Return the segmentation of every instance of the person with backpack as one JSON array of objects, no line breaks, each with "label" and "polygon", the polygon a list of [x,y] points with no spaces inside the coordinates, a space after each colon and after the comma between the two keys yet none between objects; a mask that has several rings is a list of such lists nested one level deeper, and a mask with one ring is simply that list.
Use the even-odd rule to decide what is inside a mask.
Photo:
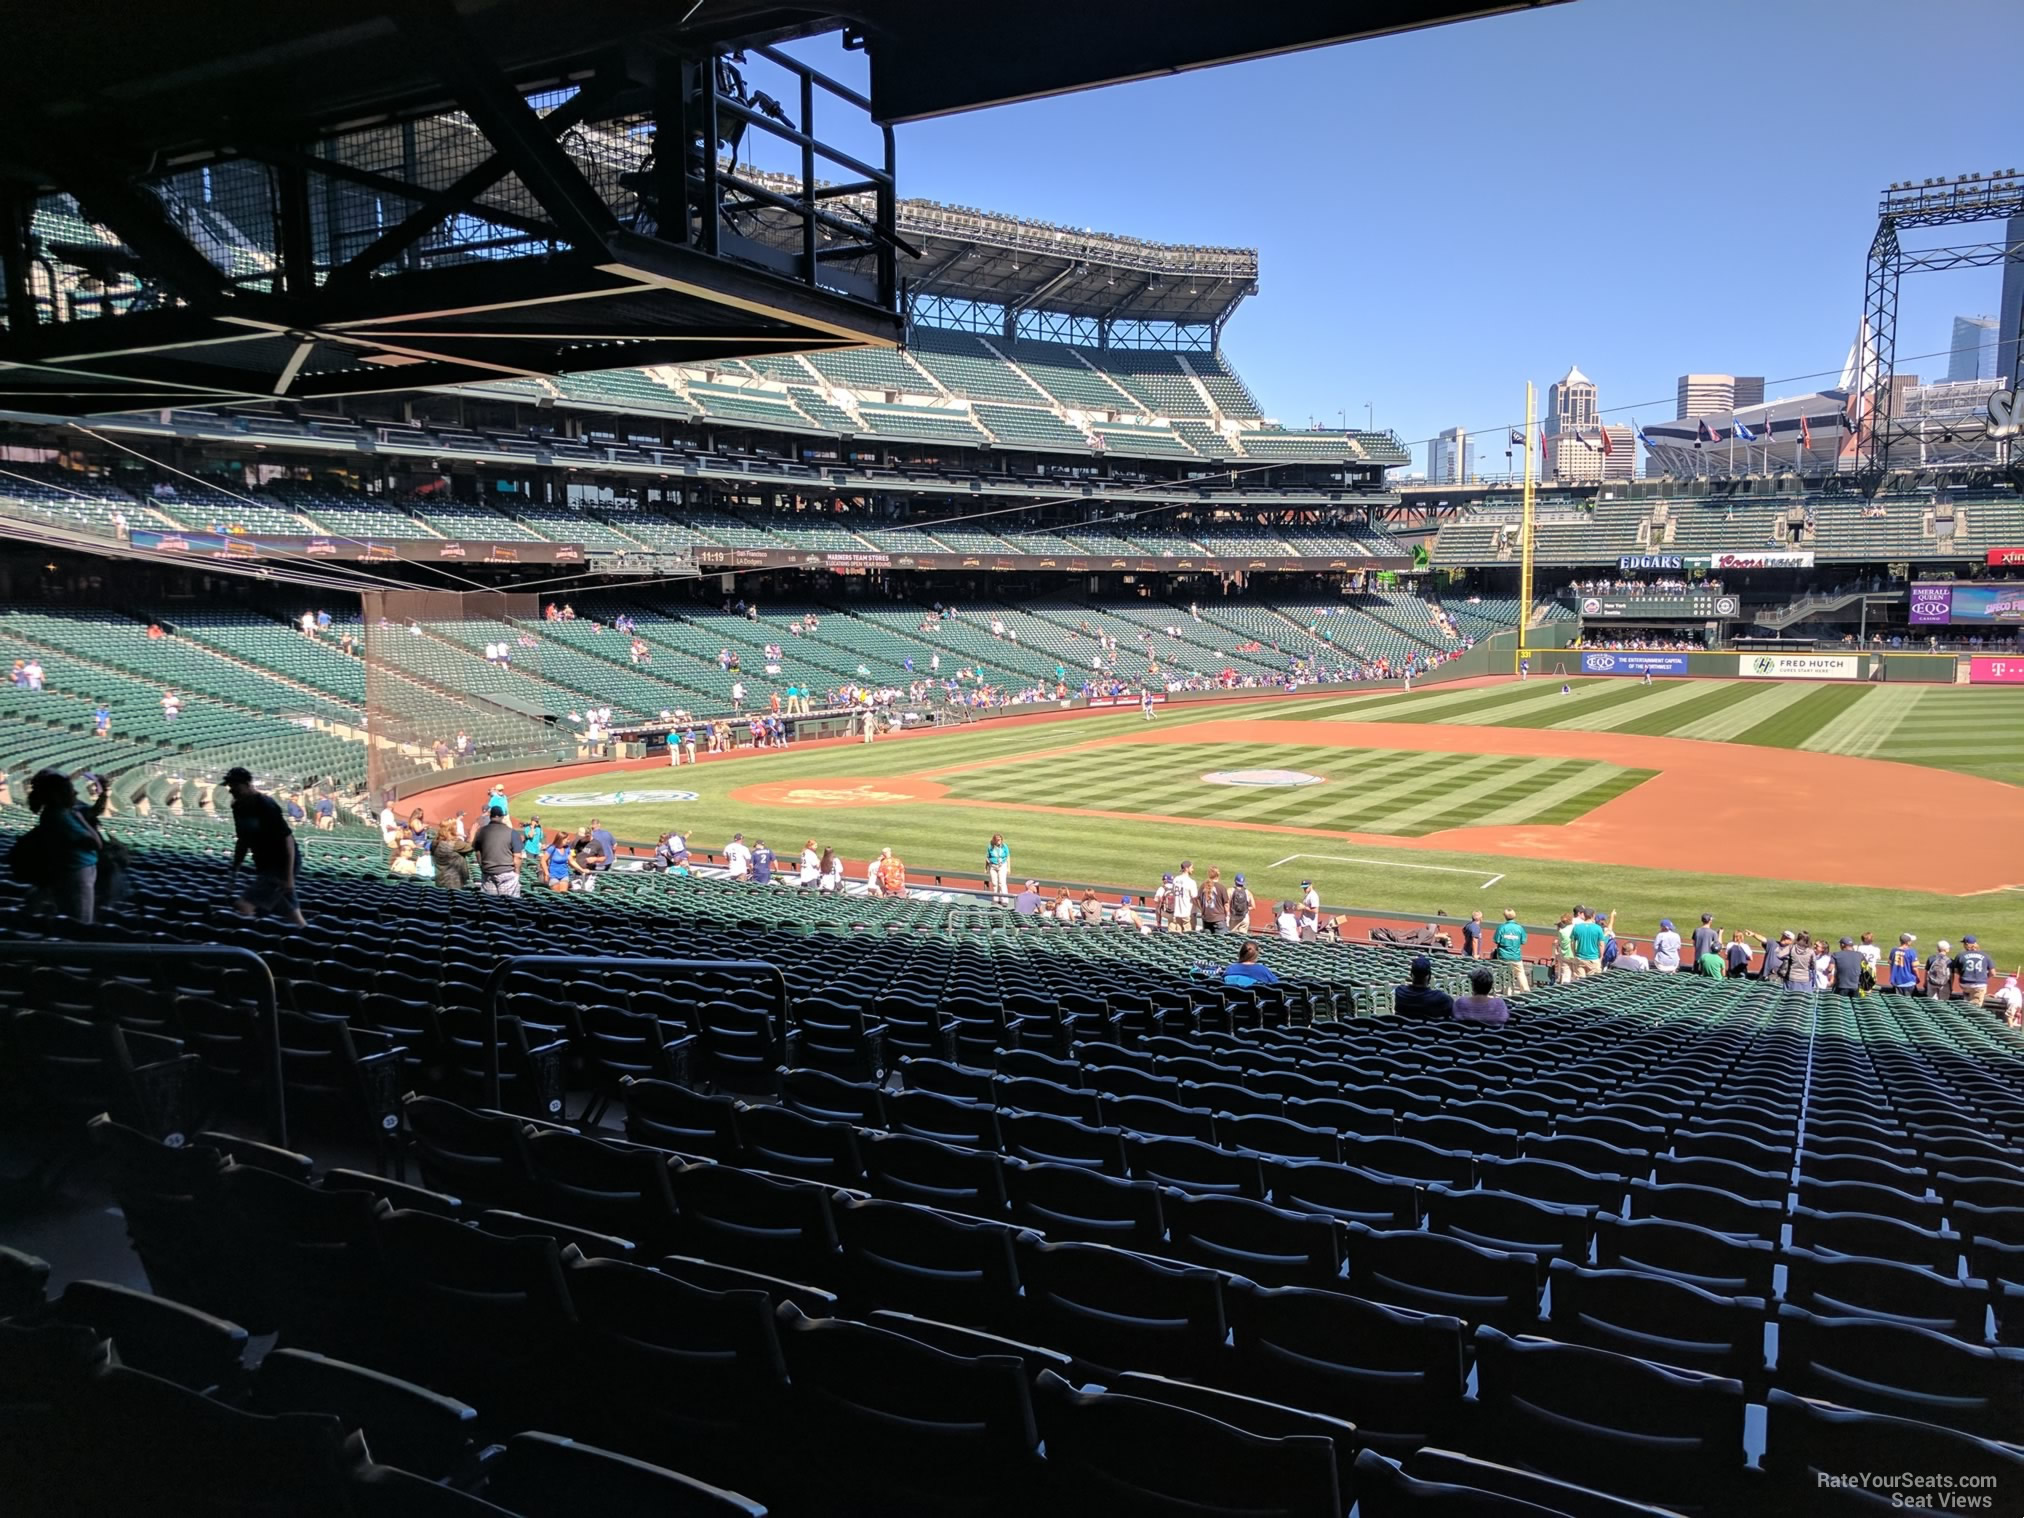
[{"label": "person with backpack", "polygon": [[1935,951],[1926,962],[1924,991],[1927,996],[1944,1001],[1951,999],[1952,982],[1954,963],[1949,942],[1941,939],[1936,945]]},{"label": "person with backpack", "polygon": [[14,878],[33,887],[27,903],[31,910],[59,913],[87,926],[94,921],[100,859],[104,841],[99,822],[107,805],[107,787],[97,776],[89,777],[96,793],[90,806],[80,802],[73,781],[57,770],[43,770],[32,777],[26,802],[37,823],[16,841],[9,862]]},{"label": "person with backpack", "polygon": [[1245,882],[1245,877],[1240,873],[1234,876],[1227,900],[1227,915],[1228,931],[1241,935],[1249,935],[1252,915],[1255,903],[1254,899]]}]

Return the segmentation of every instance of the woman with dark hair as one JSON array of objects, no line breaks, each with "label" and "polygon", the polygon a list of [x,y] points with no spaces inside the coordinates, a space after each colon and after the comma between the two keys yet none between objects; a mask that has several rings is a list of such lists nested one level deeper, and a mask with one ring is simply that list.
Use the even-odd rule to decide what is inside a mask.
[{"label": "woman with dark hair", "polygon": [[821,855],[818,876],[818,890],[827,893],[837,893],[841,890],[843,875],[842,862],[831,847],[824,845]]},{"label": "woman with dark hair", "polygon": [[103,780],[90,776],[96,797],[88,807],[80,802],[72,779],[57,770],[42,770],[32,778],[26,803],[37,819],[35,826],[15,842],[14,874],[34,887],[29,903],[31,909],[59,913],[87,925],[94,921],[100,853],[105,843],[97,822],[106,809],[108,793]]}]

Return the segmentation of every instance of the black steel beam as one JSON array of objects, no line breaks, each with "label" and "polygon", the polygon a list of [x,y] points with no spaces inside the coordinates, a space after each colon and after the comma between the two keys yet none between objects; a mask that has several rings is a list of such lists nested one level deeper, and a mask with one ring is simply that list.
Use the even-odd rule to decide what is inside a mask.
[{"label": "black steel beam", "polygon": [[395,11],[402,31],[441,74],[460,105],[553,220],[565,241],[582,248],[595,250],[618,224],[615,215],[520,93],[493,64],[447,0],[412,0]]}]

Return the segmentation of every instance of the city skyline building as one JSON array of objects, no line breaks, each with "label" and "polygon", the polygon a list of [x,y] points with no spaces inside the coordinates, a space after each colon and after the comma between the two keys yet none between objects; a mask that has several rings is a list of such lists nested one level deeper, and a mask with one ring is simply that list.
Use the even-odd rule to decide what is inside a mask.
[{"label": "city skyline building", "polygon": [[1462,483],[1472,478],[1475,472],[1474,458],[1475,447],[1466,428],[1452,427],[1445,430],[1429,443],[1427,479],[1434,483]]},{"label": "city skyline building", "polygon": [[1997,343],[1997,325],[1995,316],[1957,316],[1953,318],[1948,367],[1946,377],[1948,384],[1992,379],[1995,375]]}]

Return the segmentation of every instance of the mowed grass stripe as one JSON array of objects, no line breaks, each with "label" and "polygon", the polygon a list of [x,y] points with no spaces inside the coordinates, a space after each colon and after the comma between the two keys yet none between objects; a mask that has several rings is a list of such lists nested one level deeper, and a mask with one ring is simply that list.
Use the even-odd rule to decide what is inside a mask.
[{"label": "mowed grass stripe", "polygon": [[1733,741],[1788,748],[1798,747],[1805,739],[1865,697],[1870,688],[1856,684],[1817,687],[1782,712],[1743,731]]},{"label": "mowed grass stripe", "polygon": [[1616,770],[1601,776],[1585,791],[1561,797],[1530,820],[1533,825],[1558,825],[1586,815],[1608,801],[1633,789],[1655,776],[1656,771],[1641,769]]},{"label": "mowed grass stripe", "polygon": [[[1544,726],[1551,721],[1577,714],[1594,703],[1606,704],[1623,696],[1626,687],[1608,679],[1589,683],[1553,682],[1535,683],[1528,688],[1523,699],[1493,711],[1458,713],[1442,720],[1445,724],[1480,726]],[[1564,694],[1561,688],[1563,683],[1569,686]]]},{"label": "mowed grass stripe", "polygon": [[[1481,767],[1480,778],[1469,779],[1471,771],[1459,766],[1450,776],[1444,776],[1432,794],[1418,804],[1390,811],[1383,832],[1413,836],[1462,823],[1454,819],[1468,820],[1508,804],[1518,795],[1534,793],[1567,765],[1567,761],[1551,758],[1517,758],[1513,756],[1494,756],[1501,762]],[[1576,763],[1573,768],[1584,771],[1588,766]]]},{"label": "mowed grass stripe", "polygon": [[[1338,791],[1335,785],[1328,787],[1329,794],[1315,799],[1315,803],[1295,808],[1275,820],[1301,826],[1363,832],[1365,820],[1387,816],[1402,799],[1419,793],[1430,780],[1438,778],[1457,757],[1449,753],[1417,752],[1398,763],[1389,763],[1381,770],[1361,768],[1345,779],[1355,782]],[[1366,776],[1375,776],[1376,783],[1370,783]]]},{"label": "mowed grass stripe", "polygon": [[1593,687],[1572,689],[1568,696],[1543,697],[1535,709],[1513,717],[1505,725],[1535,729],[1574,727],[1594,719],[1598,725],[1607,726],[1623,718],[1626,710],[1649,700],[1655,693],[1633,680],[1613,680]]},{"label": "mowed grass stripe", "polygon": [[1872,755],[1918,706],[1924,693],[1914,685],[1868,687],[1864,698],[1830,720],[1799,745],[1803,749],[1859,756]]},{"label": "mowed grass stripe", "polygon": [[1403,750],[1399,751],[1334,751],[1328,771],[1328,783],[1318,787],[1299,787],[1261,792],[1217,809],[1213,814],[1220,820],[1283,822],[1306,825],[1305,818],[1318,808],[1329,809],[1345,796],[1367,794],[1373,786],[1388,783],[1398,772],[1424,767],[1425,753]]},{"label": "mowed grass stripe", "polygon": [[1080,782],[1085,777],[1101,776],[1104,788],[1134,784],[1136,775],[1172,769],[1178,749],[1149,747],[1137,753],[1121,749],[1105,749],[1033,759],[1030,763],[1001,765],[952,775],[946,781],[952,794],[968,799],[1026,801],[1058,799],[1068,792],[1082,793]]},{"label": "mowed grass stripe", "polygon": [[[1480,812],[1463,823],[1449,824],[1455,826],[1510,826],[1530,824],[1557,815],[1565,803],[1575,798],[1587,798],[1599,785],[1624,773],[1613,766],[1567,760],[1560,771],[1532,789],[1506,798],[1501,805]],[[1581,814],[1600,801],[1584,802]]]},{"label": "mowed grass stripe", "polygon": [[1807,688],[1796,685],[1775,685],[1759,689],[1739,681],[1721,686],[1722,704],[1689,722],[1681,723],[1672,729],[1671,736],[1709,741],[1728,741],[1735,735],[1768,719],[1804,697]]},{"label": "mowed grass stripe", "polygon": [[1693,700],[1700,694],[1691,682],[1679,681],[1656,685],[1650,688],[1636,687],[1636,695],[1604,710],[1592,710],[1552,723],[1556,730],[1581,731],[1619,731],[1627,723],[1640,720]]},{"label": "mowed grass stripe", "polygon": [[1615,729],[1620,733],[1645,736],[1677,736],[1683,728],[1726,709],[1736,699],[1732,687],[1725,685],[1711,690],[1704,690],[1693,699],[1659,712],[1628,720]]},{"label": "mowed grass stripe", "polygon": [[1360,703],[1326,720],[1347,721],[1430,721],[1441,713],[1514,698],[1515,693],[1507,689],[1488,689],[1477,687],[1458,690],[1431,690],[1410,694],[1390,694]]}]

